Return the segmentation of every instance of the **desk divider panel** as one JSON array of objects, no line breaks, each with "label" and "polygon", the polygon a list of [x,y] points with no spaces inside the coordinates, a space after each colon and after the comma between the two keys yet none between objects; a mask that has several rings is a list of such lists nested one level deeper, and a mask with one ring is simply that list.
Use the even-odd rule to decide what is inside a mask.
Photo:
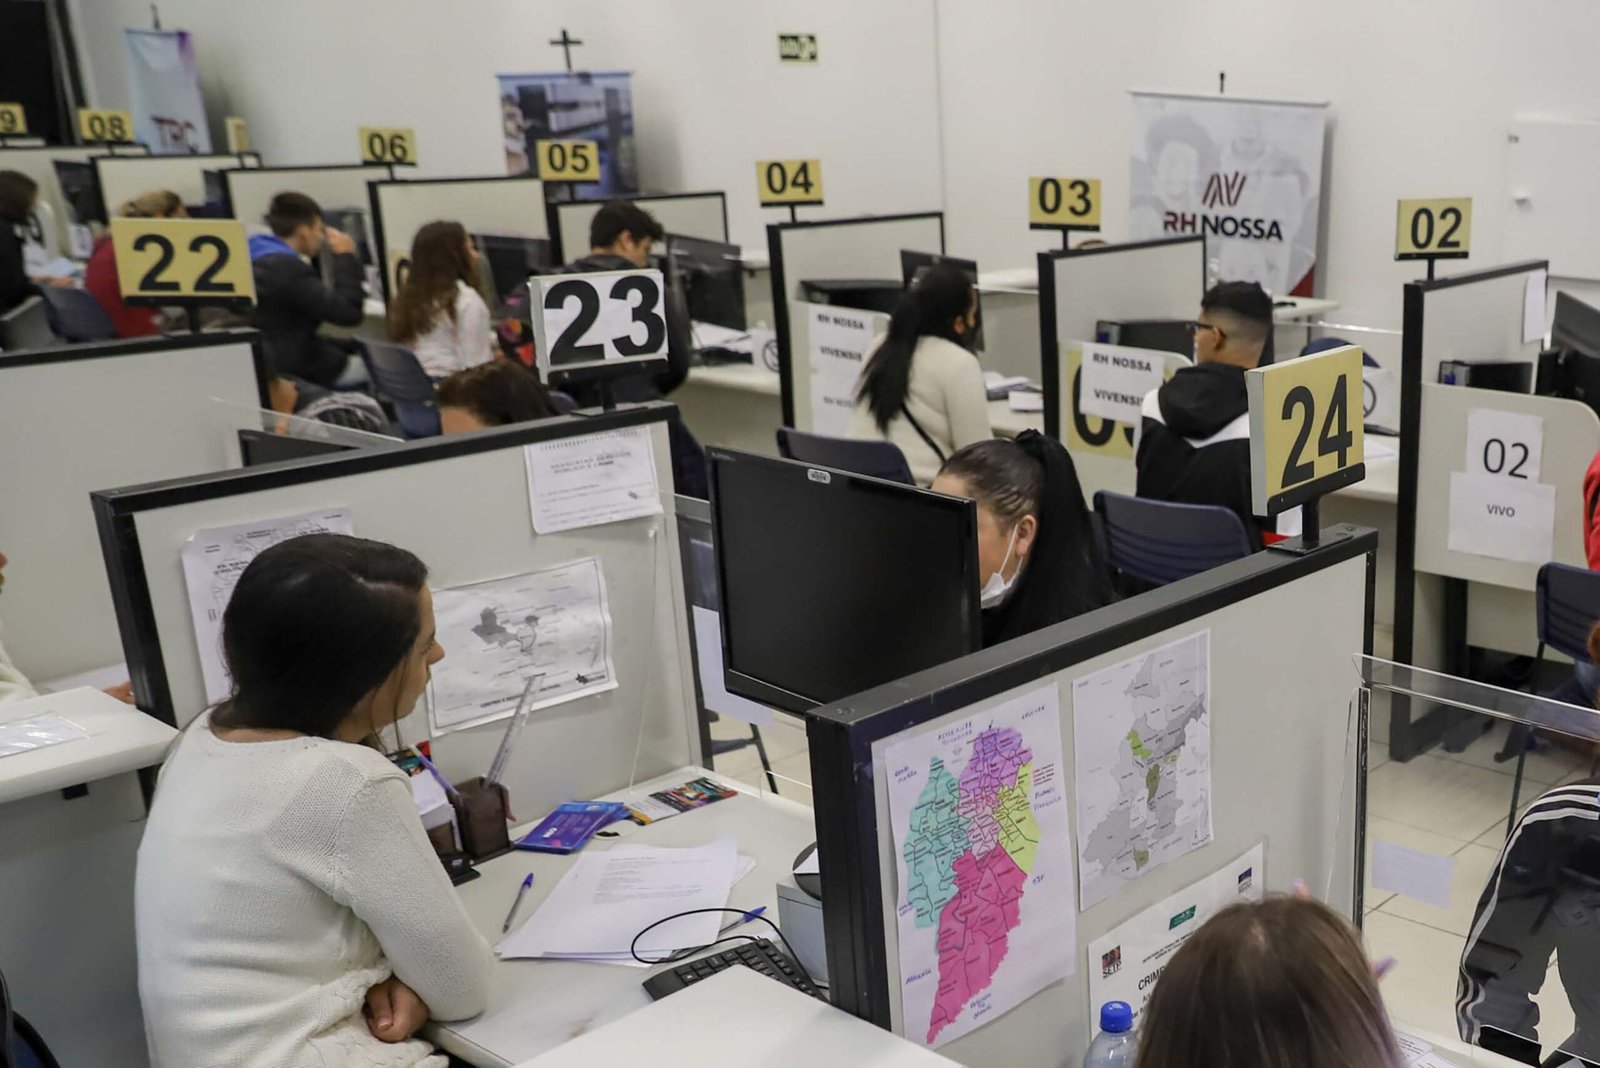
[{"label": "desk divider panel", "polygon": [[272,198],[280,192],[299,192],[311,197],[323,209],[368,209],[368,183],[391,177],[392,167],[354,164],[238,169],[223,173],[229,216],[242,222],[248,231],[255,232],[265,225],[264,219]]},{"label": "desk divider panel", "polygon": [[[54,162],[58,160],[83,163],[89,162],[93,157],[108,154],[107,148],[100,146],[40,146],[27,148],[0,147],[0,170],[13,170],[27,175],[39,185],[39,198],[49,204],[54,212],[58,230],[59,246],[64,250],[69,248],[68,226],[73,222],[70,207],[57,179]],[[142,144],[117,145],[115,155],[149,156],[149,148]]]},{"label": "desk divider panel", "polygon": [[[626,200],[651,213],[668,233],[724,243],[728,242],[726,196],[723,191],[623,196],[616,198]],[[556,239],[558,253],[564,262],[570,262],[590,252],[589,230],[593,217],[608,200],[556,201],[549,205],[549,231]]]},{"label": "desk divider panel", "polygon": [[[1370,647],[1376,534],[1347,527],[1354,536],[1301,557],[1264,552],[817,710],[808,720],[832,1000],[837,1006],[919,1042],[925,1037],[928,1020],[907,1021],[902,1010],[897,914],[901,899],[884,753],[889,745],[989,711],[1004,701],[1051,684],[1059,688],[1063,766],[1056,770],[1073,830],[1073,868],[1078,867],[1073,681],[1096,671],[1208,630],[1212,842],[1145,872],[1076,917],[1074,973],[940,1050],[956,1062],[979,1067],[1060,1065],[1086,1049],[1098,1026],[1088,1003],[1088,946],[1137,914],[1194,884],[1264,842],[1265,887],[1286,894],[1299,877],[1339,912],[1359,922],[1362,911],[1366,712],[1351,659]],[[1033,953],[1025,930],[1009,939],[1006,955]],[[1034,907],[1079,907],[1079,887],[1073,884],[1069,900]]]},{"label": "desk divider panel", "polygon": [[[595,417],[564,417],[454,437],[98,493],[94,503],[139,707],[162,720],[183,727],[207,706],[180,552],[196,531],[332,508],[349,508],[356,536],[385,541],[414,552],[428,565],[433,590],[519,575],[587,557],[599,558],[606,588],[618,688],[532,712],[504,776],[516,812],[525,818],[567,800],[596,796],[701,760],[666,430],[669,405],[655,404]],[[527,445],[640,426],[649,428],[663,514],[552,534],[534,534],[523,448]],[[439,735],[433,742],[434,761],[455,782],[486,773],[508,724],[504,719]],[[425,698],[399,728],[408,744],[430,734]]]},{"label": "desk divider panel", "polygon": [[437,219],[460,222],[469,234],[482,233],[549,239],[550,233],[545,212],[545,186],[540,179],[523,176],[494,176],[486,177],[375,181],[368,189],[375,244],[386,300],[393,291],[392,259],[409,255],[413,239],[422,226]]},{"label": "desk divider panel", "polygon": [[175,193],[187,204],[202,203],[206,200],[204,176],[205,170],[226,170],[261,167],[261,158],[256,152],[238,154],[132,156],[128,154],[93,156],[107,217],[114,216],[119,205],[147,191],[164,188]]},{"label": "desk divider panel", "polygon": [[236,416],[211,402],[217,397],[239,407],[259,409],[267,403],[263,357],[253,330],[11,351],[0,356],[0,473],[0,547],[11,559],[1,605],[6,649],[21,670],[37,683],[118,663],[123,656],[112,603],[104,578],[88,494],[104,486],[215,471],[237,464]]}]

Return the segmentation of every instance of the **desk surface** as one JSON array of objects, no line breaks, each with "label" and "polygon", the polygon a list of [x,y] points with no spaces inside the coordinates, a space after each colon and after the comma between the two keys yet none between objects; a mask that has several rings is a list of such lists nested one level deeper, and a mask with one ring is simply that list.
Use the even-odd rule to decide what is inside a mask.
[{"label": "desk surface", "polygon": [[[496,960],[488,1011],[469,1021],[431,1025],[428,1036],[439,1047],[477,1065],[510,1066],[545,1053],[578,1036],[647,1006],[651,1001],[640,985],[652,971],[629,966],[545,960]],[[747,910],[764,905],[776,923],[776,883],[791,873],[794,857],[815,838],[812,810],[794,801],[758,792],[705,769],[684,768],[641,786],[653,789],[666,788],[705,774],[746,791],[739,796],[644,827],[619,823],[620,841],[663,846],[701,845],[724,835],[736,836],[739,852],[756,859],[757,868],[734,886],[728,906]],[[460,896],[477,927],[491,943],[499,942],[505,915],[525,875],[531,871],[537,878],[518,915],[530,917],[577,858],[515,851],[480,866],[481,878],[460,887]],[[598,840],[587,849],[606,848]],[[513,837],[532,826],[532,822],[514,832]],[[625,790],[608,796],[620,799]]]},{"label": "desk surface", "polygon": [[93,688],[82,688],[0,705],[0,722],[10,722],[47,714],[56,714],[86,730],[89,737],[0,758],[0,804],[110,777],[160,763],[178,731],[142,712]]},{"label": "desk surface", "polygon": [[779,373],[752,364],[734,363],[719,365],[690,367],[686,384],[741,391],[776,397],[782,393]]},{"label": "desk surface", "polygon": [[988,401],[987,407],[991,427],[996,436],[1014,438],[1023,431],[1030,429],[1044,433],[1044,415],[1043,411],[1033,412],[1017,412],[1012,410],[1007,399]]},{"label": "desk surface", "polygon": [[[1385,436],[1366,435],[1367,451],[1366,460],[1366,476],[1363,481],[1336,491],[1331,496],[1395,504],[1398,498],[1398,438]],[[1374,456],[1374,445],[1379,453],[1392,450],[1391,454]]]},{"label": "desk surface", "polygon": [[[1021,267],[979,272],[978,285],[980,291],[1006,292],[1015,291],[1038,291],[1038,273],[1036,267]],[[1323,298],[1303,297],[1283,297],[1278,299],[1289,302],[1274,309],[1274,321],[1280,323],[1290,323],[1326,314],[1341,306],[1338,301]]]}]

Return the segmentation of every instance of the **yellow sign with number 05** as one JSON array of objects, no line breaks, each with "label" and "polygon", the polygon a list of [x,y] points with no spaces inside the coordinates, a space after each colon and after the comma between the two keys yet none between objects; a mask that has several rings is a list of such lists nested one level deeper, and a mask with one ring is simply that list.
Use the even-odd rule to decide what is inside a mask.
[{"label": "yellow sign with number 05", "polygon": [[20,103],[10,102],[0,102],[0,136],[25,134],[27,130],[25,110]]},{"label": "yellow sign with number 05", "polygon": [[130,302],[148,304],[209,302],[238,305],[255,301],[255,288],[244,225],[238,220],[210,219],[115,219],[111,221],[110,228],[121,296]]},{"label": "yellow sign with number 05", "polygon": [[600,160],[598,143],[592,140],[537,140],[535,146],[539,177],[545,181],[578,182],[594,182],[600,179]]},{"label": "yellow sign with number 05", "polygon": [[1249,409],[1252,504],[1255,515],[1270,516],[1364,478],[1363,389],[1363,359],[1360,347],[1348,346],[1247,371],[1246,378]]},{"label": "yellow sign with number 05", "polygon": [[1472,198],[1399,200],[1397,215],[1396,260],[1430,258],[1466,258],[1469,254],[1471,240]]},{"label": "yellow sign with number 05", "polygon": [[124,110],[80,108],[78,112],[78,123],[80,138],[87,143],[125,143],[133,140],[133,121],[130,113]]},{"label": "yellow sign with number 05", "polygon": [[759,202],[763,205],[819,205],[823,203],[823,191],[821,161],[816,159],[802,160],[780,160],[758,161],[756,165]]},{"label": "yellow sign with number 05", "polygon": [[360,127],[358,133],[362,163],[414,165],[417,161],[414,131],[410,128]]},{"label": "yellow sign with number 05", "polygon": [[1031,226],[1052,229],[1099,230],[1101,223],[1101,182],[1097,179],[1061,177],[1031,177],[1029,181],[1029,220]]}]

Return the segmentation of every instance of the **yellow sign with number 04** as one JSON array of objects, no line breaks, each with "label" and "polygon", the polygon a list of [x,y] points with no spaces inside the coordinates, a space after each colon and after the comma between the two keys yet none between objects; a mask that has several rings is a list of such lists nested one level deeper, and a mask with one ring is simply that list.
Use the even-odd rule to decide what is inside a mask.
[{"label": "yellow sign with number 04", "polygon": [[823,190],[821,160],[816,159],[757,161],[756,168],[759,202],[763,205],[819,205],[823,203]]},{"label": "yellow sign with number 04", "polygon": [[539,177],[545,181],[578,182],[592,182],[600,180],[600,160],[598,143],[592,140],[539,140],[534,143]]},{"label": "yellow sign with number 04", "polygon": [[1430,258],[1466,258],[1469,254],[1471,240],[1472,198],[1400,200],[1398,204],[1396,239],[1396,260]]},{"label": "yellow sign with number 04", "polygon": [[359,128],[358,135],[362,162],[372,164],[391,164],[414,165],[417,161],[414,132],[411,128],[364,127]]},{"label": "yellow sign with number 04", "polygon": [[10,102],[0,102],[0,136],[26,134],[27,128],[25,110],[20,103]]},{"label": "yellow sign with number 04", "polygon": [[1061,177],[1031,177],[1029,181],[1029,226],[1042,228],[1084,230],[1099,230],[1101,223],[1101,181],[1096,179]]},{"label": "yellow sign with number 04", "polygon": [[235,305],[253,303],[256,295],[245,230],[241,221],[220,219],[115,219],[111,221],[110,228],[121,296],[129,302],[146,304],[210,302]]},{"label": "yellow sign with number 04", "polygon": [[1270,516],[1364,478],[1363,389],[1363,359],[1360,347],[1348,346],[1247,371],[1246,378],[1249,409],[1252,504],[1255,515]]},{"label": "yellow sign with number 04", "polygon": [[78,123],[80,138],[87,143],[125,143],[133,140],[133,121],[130,113],[124,110],[80,108],[78,112]]}]

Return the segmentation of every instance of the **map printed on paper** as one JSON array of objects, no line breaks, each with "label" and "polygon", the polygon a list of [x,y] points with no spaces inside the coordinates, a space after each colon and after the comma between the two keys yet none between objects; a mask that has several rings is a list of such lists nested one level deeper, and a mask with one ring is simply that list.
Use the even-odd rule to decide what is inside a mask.
[{"label": "map printed on paper", "polygon": [[1073,683],[1073,714],[1078,816],[1080,909],[1087,910],[1152,868],[1207,844],[1212,839],[1209,668],[1209,630],[1079,678]]},{"label": "map printed on paper", "polygon": [[1072,844],[1063,780],[1059,689],[1053,683],[968,719],[956,721],[886,747],[884,760],[897,859],[897,916],[902,1006],[906,1034],[936,1048],[1008,1012],[1046,986],[1071,974],[1076,955]]}]

